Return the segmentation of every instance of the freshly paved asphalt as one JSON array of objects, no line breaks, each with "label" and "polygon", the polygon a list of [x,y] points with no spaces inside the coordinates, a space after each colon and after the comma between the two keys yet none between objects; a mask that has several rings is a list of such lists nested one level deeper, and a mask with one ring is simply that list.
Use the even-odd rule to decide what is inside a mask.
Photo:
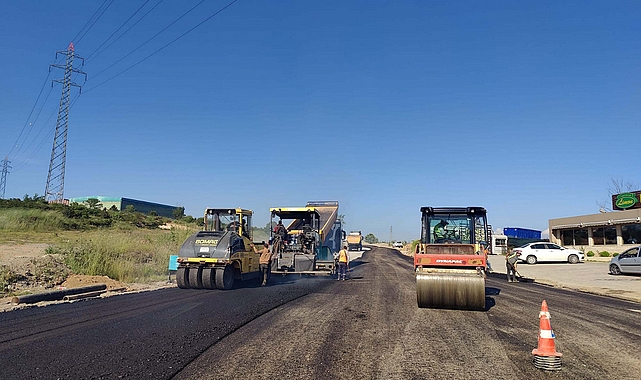
[{"label": "freshly paved asphalt", "polygon": [[[252,283],[227,291],[183,290],[177,288],[12,311],[0,314],[0,357],[2,378],[69,378],[238,379],[310,378],[327,379],[476,379],[480,378],[513,379],[554,378],[559,379],[641,379],[638,343],[641,336],[641,305],[637,303],[538,284],[534,282],[507,283],[503,274],[490,274],[486,282],[487,312],[420,309],[416,306],[415,282],[410,258],[386,248],[374,248],[352,263],[351,279],[345,282],[323,277],[274,277],[271,286],[260,287]],[[548,303],[558,351],[563,353],[561,371],[546,373],[533,367],[531,351],[536,348],[539,329],[538,315],[544,298]]]}]

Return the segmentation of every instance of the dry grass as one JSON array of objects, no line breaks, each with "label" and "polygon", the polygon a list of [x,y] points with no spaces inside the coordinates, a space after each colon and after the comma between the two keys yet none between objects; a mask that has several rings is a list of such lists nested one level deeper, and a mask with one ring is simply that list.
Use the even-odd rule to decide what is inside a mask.
[{"label": "dry grass", "polygon": [[161,230],[127,230],[106,229],[74,233],[66,232],[59,242],[49,247],[46,253],[55,254],[63,254],[66,265],[76,274],[95,275],[104,275],[116,280],[124,282],[141,282],[158,281],[166,276],[168,269],[169,256],[177,253],[183,241],[195,231],[173,229],[169,231]]}]

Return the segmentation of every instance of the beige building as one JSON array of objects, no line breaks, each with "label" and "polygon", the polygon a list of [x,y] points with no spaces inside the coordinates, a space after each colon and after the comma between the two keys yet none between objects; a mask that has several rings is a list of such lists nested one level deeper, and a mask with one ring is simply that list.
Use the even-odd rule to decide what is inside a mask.
[{"label": "beige building", "polygon": [[586,252],[591,251],[607,251],[611,253],[617,252],[619,253],[635,245],[641,244],[641,208],[579,216],[553,219],[549,220],[549,232],[551,242],[571,248],[582,249]]}]

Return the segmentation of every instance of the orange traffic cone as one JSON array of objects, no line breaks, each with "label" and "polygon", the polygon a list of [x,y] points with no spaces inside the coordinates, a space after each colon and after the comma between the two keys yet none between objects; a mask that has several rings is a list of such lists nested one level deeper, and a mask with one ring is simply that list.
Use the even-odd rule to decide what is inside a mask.
[{"label": "orange traffic cone", "polygon": [[555,334],[551,328],[550,319],[550,315],[546,301],[543,299],[541,310],[539,315],[540,321],[540,331],[538,341],[538,348],[533,350],[532,353],[535,356],[534,363],[537,368],[548,370],[560,370],[561,364],[561,358],[562,354],[556,351],[555,346]]}]

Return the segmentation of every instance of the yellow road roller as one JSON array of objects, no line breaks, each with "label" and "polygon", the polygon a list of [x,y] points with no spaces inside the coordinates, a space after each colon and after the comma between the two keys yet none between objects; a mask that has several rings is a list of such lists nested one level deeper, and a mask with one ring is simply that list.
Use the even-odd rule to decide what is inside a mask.
[{"label": "yellow road roller", "polygon": [[216,289],[227,290],[232,288],[236,280],[247,280],[260,277],[259,262],[260,255],[252,249],[252,211],[239,208],[206,208],[204,218],[204,229],[190,236],[182,245],[179,252],[177,262],[176,281],[179,288],[186,289]]},{"label": "yellow road roller", "polygon": [[419,308],[434,308],[480,310],[485,310],[485,274],[487,261],[484,250],[488,233],[486,210],[481,207],[421,207],[422,219],[421,239],[414,253],[414,265],[416,277],[417,301]]}]

